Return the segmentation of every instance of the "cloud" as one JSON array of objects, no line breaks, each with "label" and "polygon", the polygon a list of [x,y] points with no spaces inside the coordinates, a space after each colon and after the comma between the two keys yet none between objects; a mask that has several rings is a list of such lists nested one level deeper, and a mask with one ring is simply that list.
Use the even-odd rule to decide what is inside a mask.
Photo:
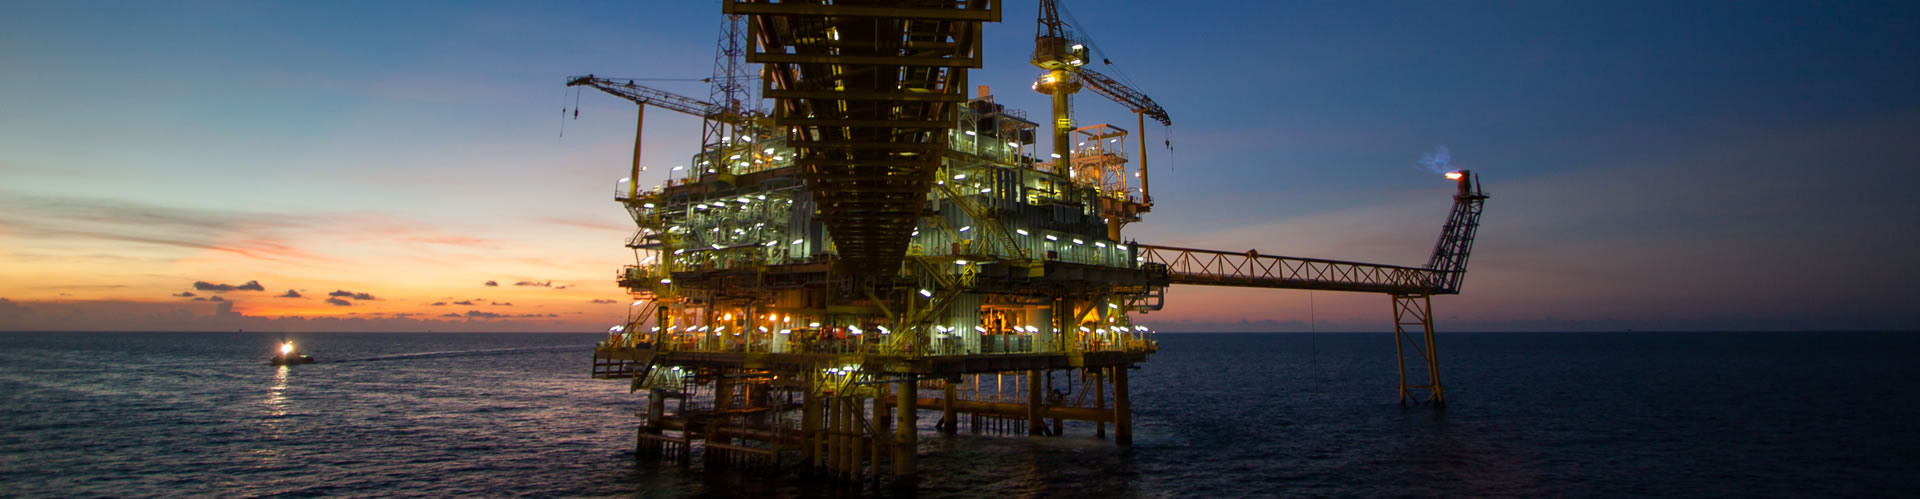
[{"label": "cloud", "polygon": [[494,306],[513,306],[512,302],[499,302],[489,301],[489,305]]},{"label": "cloud", "polygon": [[195,297],[191,300],[194,301],[206,301],[206,297]]},{"label": "cloud", "polygon": [[215,295],[209,298],[208,301],[218,302],[222,302],[227,301],[223,297]]},{"label": "cloud", "polygon": [[595,299],[590,301],[590,303],[601,304],[609,304],[618,303],[618,300],[606,299]]},{"label": "cloud", "polygon": [[251,280],[241,285],[217,284],[204,281],[196,281],[193,286],[196,290],[221,292],[230,291],[265,291],[265,288],[256,280]]},{"label": "cloud", "polygon": [[7,317],[12,318],[31,314],[33,310],[21,306],[5,298],[0,298],[0,317]]},{"label": "cloud", "polygon": [[[30,301],[9,296],[0,299],[0,331],[95,331],[118,330],[169,331],[232,331],[240,327],[250,331],[326,332],[414,332],[430,330],[436,332],[511,332],[604,330],[606,318],[589,319],[564,312],[557,318],[535,318],[503,317],[489,320],[469,319],[459,310],[443,310],[430,314],[417,314],[402,318],[391,312],[382,314],[355,307],[323,305],[324,310],[311,310],[309,315],[256,316],[246,314],[235,306],[230,313],[215,314],[207,302],[191,302],[189,298],[155,301],[75,300],[48,298],[43,301]],[[317,302],[326,299],[324,292],[306,293]]]},{"label": "cloud", "polygon": [[530,281],[519,281],[513,284],[514,286],[529,287],[551,287],[552,285],[551,281],[544,281],[540,282]]},{"label": "cloud", "polygon": [[463,300],[459,301],[453,302],[454,305],[463,305],[470,306],[474,305],[474,302],[470,300]]},{"label": "cloud", "polygon": [[192,292],[188,291],[184,291],[179,293],[170,295],[170,296],[181,297],[193,297],[197,295]]},{"label": "cloud", "polygon": [[0,196],[0,225],[7,228],[10,236],[20,236],[29,241],[85,240],[122,242],[190,249],[219,251],[284,263],[293,263],[297,260],[321,260],[286,242],[279,233],[293,228],[311,226],[314,219],[294,215],[237,211],[189,209],[111,199],[8,194]]},{"label": "cloud", "polygon": [[438,302],[431,303],[430,306],[444,306],[448,305],[448,303],[444,301],[436,301]]},{"label": "cloud", "polygon": [[286,298],[302,298],[303,296],[295,290],[290,289],[285,293],[279,297]]},{"label": "cloud", "polygon": [[532,219],[544,223],[571,226],[581,228],[605,231],[621,231],[632,232],[631,224],[624,225],[598,220],[590,220],[568,219],[548,217]]},{"label": "cloud", "polygon": [[337,290],[328,294],[330,297],[345,298],[350,298],[354,300],[376,300],[378,299],[368,293],[362,292],[354,292],[343,290]]},{"label": "cloud", "polygon": [[440,315],[440,317],[453,318],[459,318],[464,317],[458,313],[447,313]]},{"label": "cloud", "polygon": [[552,288],[557,290],[564,289],[571,287],[570,285],[557,285]]},{"label": "cloud", "polygon": [[339,298],[327,298],[326,303],[338,306],[352,306],[351,302],[344,299]]},{"label": "cloud", "polygon": [[489,280],[485,282],[485,286],[491,287],[495,287],[499,286],[498,282],[493,280]]},{"label": "cloud", "polygon": [[470,310],[465,313],[465,316],[469,318],[481,318],[486,319],[503,317],[503,315],[495,313],[478,311],[476,310]]}]

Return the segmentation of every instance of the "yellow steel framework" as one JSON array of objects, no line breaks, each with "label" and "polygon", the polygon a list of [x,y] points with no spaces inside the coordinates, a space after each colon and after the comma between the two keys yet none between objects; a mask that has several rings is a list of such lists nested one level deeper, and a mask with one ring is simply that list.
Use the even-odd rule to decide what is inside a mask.
[{"label": "yellow steel framework", "polygon": [[872,281],[899,268],[909,237],[939,165],[938,152],[947,150],[948,130],[955,125],[955,107],[966,101],[967,69],[980,67],[981,23],[999,21],[1000,12],[994,0],[921,1],[904,6],[869,3],[784,2],[732,0],[723,4],[724,13],[748,17],[747,62],[763,63],[767,96],[775,100],[774,122],[787,132],[787,144],[798,149],[797,161],[817,202],[820,219],[833,235],[843,271]]},{"label": "yellow steel framework", "polygon": [[[751,465],[798,453],[809,465],[839,477],[859,477],[888,461],[897,476],[914,476],[917,407],[939,408],[941,431],[953,432],[963,418],[977,430],[1058,436],[1063,419],[1093,422],[1101,436],[1112,424],[1116,443],[1131,443],[1128,370],[1158,349],[1147,328],[1134,324],[1128,313],[1158,310],[1168,284],[1192,284],[1375,292],[1393,295],[1403,403],[1418,389],[1443,404],[1428,297],[1458,292],[1484,196],[1461,171],[1455,210],[1426,268],[1141,245],[1122,239],[1119,229],[1148,210],[1143,137],[1135,192],[1128,177],[1124,130],[1104,124],[1073,128],[1067,97],[1084,85],[1166,125],[1167,113],[1144,95],[1083,67],[1088,51],[1044,0],[1032,63],[1049,71],[1034,88],[1053,95],[1053,154],[1039,154],[1035,123],[995,103],[984,85],[975,99],[965,97],[968,69],[981,66],[981,23],[1000,20],[998,0],[727,0],[722,7],[729,20],[715,79],[715,104],[590,75],[570,80],[635,102],[705,117],[703,143],[683,176],[649,190],[638,189],[639,126],[631,174],[615,194],[640,228],[627,242],[637,260],[616,276],[636,300],[628,317],[594,353],[593,376],[622,379],[651,395],[636,446],[647,453],[686,458],[699,441],[710,464]],[[763,94],[775,102],[770,116],[744,109],[738,83],[746,78],[736,58],[763,65]],[[1408,351],[1424,360],[1426,375],[1406,373]]]},{"label": "yellow steel framework", "polygon": [[[1478,177],[1466,170],[1446,174],[1458,184],[1453,207],[1426,268],[1319,259],[1263,255],[1256,251],[1237,252],[1144,245],[1138,245],[1144,262],[1164,267],[1170,284],[1323,290],[1389,294],[1393,303],[1394,333],[1399,367],[1399,393],[1401,402],[1422,401],[1413,395],[1418,389],[1429,392],[1425,402],[1444,406],[1444,389],[1440,379],[1431,308],[1431,294],[1459,294],[1486,195],[1478,186]],[[1425,368],[1424,381],[1409,382],[1406,367],[1409,350]]]}]

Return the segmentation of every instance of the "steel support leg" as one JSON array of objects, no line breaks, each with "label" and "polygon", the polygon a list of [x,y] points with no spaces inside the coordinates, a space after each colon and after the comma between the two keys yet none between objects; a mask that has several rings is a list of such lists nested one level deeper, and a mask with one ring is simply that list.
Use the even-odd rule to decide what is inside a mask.
[{"label": "steel support leg", "polygon": [[[910,376],[901,382],[896,395],[898,416],[893,463],[894,474],[898,477],[912,479],[917,473],[917,379]],[[950,387],[948,393],[952,393]]]},{"label": "steel support leg", "polygon": [[944,394],[942,405],[942,418],[945,423],[945,427],[941,429],[944,433],[951,435],[956,433],[958,424],[957,417],[954,406],[957,394],[955,383],[950,379],[943,380]]},{"label": "steel support leg", "polygon": [[[1440,378],[1431,310],[1431,296],[1426,294],[1408,295],[1392,295],[1395,330],[1394,336],[1399,372],[1399,393],[1401,403],[1431,403],[1436,406],[1444,406],[1445,402],[1443,385]],[[1419,360],[1425,364],[1425,383],[1409,382],[1407,363],[1409,350],[1415,353]],[[1423,402],[1414,394],[1414,390],[1427,390],[1428,396]],[[1420,338],[1413,338],[1416,333]]]},{"label": "steel support leg", "polygon": [[1046,425],[1041,415],[1042,399],[1042,388],[1038,370],[1028,370],[1027,375],[1027,392],[1028,397],[1027,412],[1028,426],[1026,435],[1035,436],[1044,434]]},{"label": "steel support leg", "polygon": [[1131,408],[1128,384],[1128,366],[1123,364],[1112,367],[1113,373],[1115,432],[1115,441],[1119,446],[1131,446]]}]

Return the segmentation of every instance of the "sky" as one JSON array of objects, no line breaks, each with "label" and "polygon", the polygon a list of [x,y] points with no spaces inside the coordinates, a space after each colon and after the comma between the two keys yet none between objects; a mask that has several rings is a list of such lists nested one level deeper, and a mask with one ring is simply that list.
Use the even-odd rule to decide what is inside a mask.
[{"label": "sky", "polygon": [[[1913,329],[1904,297],[1920,278],[1920,202],[1920,2],[1193,2],[1067,1],[1070,23],[1093,40],[1100,72],[1123,77],[1169,110],[1174,127],[1148,126],[1155,209],[1126,233],[1142,243],[1410,265],[1424,264],[1451,201],[1452,184],[1419,166],[1422,156],[1445,146],[1457,166],[1479,172],[1490,198],[1462,295],[1433,299],[1440,331],[1801,330]],[[562,85],[570,74],[655,78],[653,86],[704,99],[708,77],[722,20],[717,2],[116,2],[70,1],[0,5],[0,330],[600,331],[623,320],[631,302],[612,277],[634,255],[621,244],[635,227],[610,194],[631,160],[633,105],[601,93],[573,94]],[[1387,297],[1368,294],[1174,286],[1164,310],[1137,318],[1164,331],[1383,331],[1392,328]],[[971,75],[1002,103],[1042,116],[1046,97],[1030,91],[1035,2],[1015,0],[985,33],[986,66]],[[697,117],[648,112],[642,164],[682,164],[699,142]],[[1075,97],[1076,120],[1132,128],[1132,113],[1091,93]]]}]

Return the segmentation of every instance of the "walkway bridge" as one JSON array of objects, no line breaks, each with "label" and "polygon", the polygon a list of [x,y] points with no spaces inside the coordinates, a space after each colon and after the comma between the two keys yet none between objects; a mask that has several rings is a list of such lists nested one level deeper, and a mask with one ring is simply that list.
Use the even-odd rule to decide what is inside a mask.
[{"label": "walkway bridge", "polygon": [[[1459,293],[1486,196],[1470,171],[1447,174],[1459,187],[1450,216],[1425,268],[1333,260],[1263,255],[1256,251],[1235,252],[1137,244],[1143,262],[1165,266],[1169,284],[1380,293],[1392,296],[1396,345],[1400,369],[1400,395],[1402,404],[1415,399],[1413,390],[1427,390],[1427,402],[1444,406],[1444,397],[1435,350],[1430,296]],[[1413,351],[1426,367],[1425,380],[1408,380],[1406,352]],[[1417,331],[1422,338],[1412,338]]]}]

